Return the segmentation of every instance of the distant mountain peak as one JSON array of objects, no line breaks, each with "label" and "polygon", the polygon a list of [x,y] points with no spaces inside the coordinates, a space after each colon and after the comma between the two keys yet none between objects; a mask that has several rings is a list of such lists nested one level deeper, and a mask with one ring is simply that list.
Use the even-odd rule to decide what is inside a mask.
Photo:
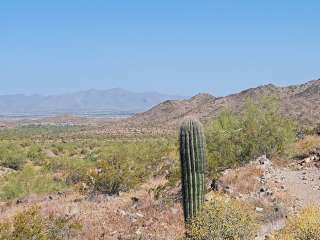
[{"label": "distant mountain peak", "polygon": [[129,91],[121,88],[114,88],[106,90],[101,90],[93,89],[65,94],[44,96],[38,95],[27,96],[22,94],[14,95],[6,95],[0,96],[0,115],[17,114],[64,114],[80,114],[84,113],[87,114],[99,112],[113,112],[117,113],[125,112],[134,113],[144,111],[168,99],[182,99],[183,97],[166,94],[145,92],[138,93]]}]

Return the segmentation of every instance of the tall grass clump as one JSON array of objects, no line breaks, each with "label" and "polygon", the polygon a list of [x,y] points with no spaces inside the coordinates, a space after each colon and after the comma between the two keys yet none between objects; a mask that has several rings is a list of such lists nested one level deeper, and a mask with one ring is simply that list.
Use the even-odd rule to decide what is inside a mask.
[{"label": "tall grass clump", "polygon": [[245,163],[261,155],[265,154],[270,157],[277,155],[282,155],[288,153],[288,148],[295,140],[296,134],[294,121],[285,117],[280,113],[278,101],[271,96],[262,95],[257,101],[248,99],[239,113],[235,113],[225,109],[207,128],[207,146],[209,166],[211,171],[215,172],[235,165],[241,163]]}]

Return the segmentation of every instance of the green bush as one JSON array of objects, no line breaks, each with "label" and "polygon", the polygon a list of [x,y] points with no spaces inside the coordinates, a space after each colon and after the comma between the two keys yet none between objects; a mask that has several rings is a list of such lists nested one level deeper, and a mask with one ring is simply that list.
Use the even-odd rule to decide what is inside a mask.
[{"label": "green bush", "polygon": [[0,199],[4,200],[8,200],[12,199],[26,196],[32,193],[44,193],[57,191],[61,190],[65,186],[63,182],[58,182],[53,180],[53,177],[49,174],[38,169],[32,166],[27,165],[22,171],[14,172],[16,173],[11,173],[5,176],[1,179],[0,194]]},{"label": "green bush", "polygon": [[212,201],[208,202],[204,207],[200,215],[193,219],[187,227],[187,240],[228,240],[232,239],[237,240],[253,240],[256,235],[258,227],[255,216],[255,212],[241,203],[237,201],[225,198],[221,196],[215,196]]},{"label": "green bush", "polygon": [[12,144],[0,144],[0,166],[6,167],[11,169],[18,170],[22,169],[25,163],[26,163],[27,157],[21,146]]},{"label": "green bush", "polygon": [[168,158],[172,155],[177,154],[173,144],[166,140],[153,141],[132,142],[126,142],[112,143],[100,149],[95,162],[96,166],[92,168],[88,172],[86,179],[85,184],[90,192],[99,192],[107,194],[117,194],[121,191],[126,191],[141,183],[152,175],[157,175],[164,172],[167,167],[163,158]]},{"label": "green bush", "polygon": [[0,240],[60,240],[71,239],[71,237],[76,235],[81,229],[81,224],[75,219],[71,217],[58,217],[51,214],[49,217],[43,217],[40,213],[40,209],[37,207],[33,207],[29,209],[17,214],[14,218],[12,224],[6,223],[0,223]]},{"label": "green bush", "polygon": [[139,181],[138,180],[141,175],[139,172],[142,172],[132,164],[123,160],[117,156],[114,157],[105,161],[100,161],[96,168],[92,169],[89,171],[85,182],[89,188],[88,190],[91,192],[98,192],[106,194],[117,194],[121,191],[126,191],[136,186]]},{"label": "green bush", "polygon": [[207,128],[207,145],[209,165],[210,169],[213,173],[224,168],[231,167],[238,163],[245,163],[261,155],[265,154],[269,156],[280,155],[287,153],[288,146],[295,141],[295,123],[291,120],[285,117],[280,114],[277,100],[270,96],[261,96],[258,101],[254,102],[253,100],[248,99],[240,113],[237,114],[227,110],[223,111]]},{"label": "green bush", "polygon": [[45,154],[43,152],[42,148],[38,145],[31,145],[27,152],[27,156],[29,160],[31,160],[34,164],[41,165],[45,162]]}]

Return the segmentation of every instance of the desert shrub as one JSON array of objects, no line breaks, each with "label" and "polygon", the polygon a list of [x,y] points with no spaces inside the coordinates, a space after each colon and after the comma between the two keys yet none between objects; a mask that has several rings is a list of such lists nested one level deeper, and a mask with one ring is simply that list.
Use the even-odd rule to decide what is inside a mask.
[{"label": "desert shrub", "polygon": [[0,166],[6,167],[11,169],[18,170],[22,169],[27,159],[26,155],[21,146],[20,146],[13,144],[0,144]]},{"label": "desert shrub", "polygon": [[230,167],[238,163],[245,163],[261,155],[265,154],[269,156],[280,155],[287,153],[288,146],[295,141],[295,123],[291,120],[281,115],[279,111],[277,100],[269,96],[261,96],[258,101],[254,102],[253,100],[248,99],[241,111],[237,114],[227,110],[223,111],[207,128],[207,145],[209,165],[211,172],[218,169]]},{"label": "desert shrub", "polygon": [[96,168],[89,170],[86,180],[86,184],[91,192],[98,192],[106,194],[117,194],[121,191],[126,191],[135,186],[139,182],[138,179],[142,175],[138,173],[141,172],[135,165],[129,162],[125,161],[121,158],[116,155],[111,158],[104,161],[99,161]]},{"label": "desert shrub", "polygon": [[175,154],[174,146],[166,140],[151,141],[131,142],[123,142],[113,143],[101,148],[96,158],[96,166],[90,169],[88,172],[85,184],[90,192],[99,192],[107,194],[116,194],[122,191],[126,191],[145,181],[149,176],[161,174],[167,167],[164,159],[170,158],[170,156]]},{"label": "desert shrub", "polygon": [[89,161],[94,162],[98,160],[98,156],[97,153],[93,151],[94,152],[90,152],[85,155],[85,159]]},{"label": "desert shrub", "polygon": [[77,158],[65,157],[55,157],[57,158],[52,158],[47,160],[44,166],[45,169],[49,172],[58,173],[65,181],[68,185],[75,184],[79,183],[79,182],[83,181],[86,175],[86,171],[91,167],[94,166],[94,163],[86,160],[86,159]]},{"label": "desert shrub", "polygon": [[65,187],[63,182],[54,181],[52,176],[50,174],[30,165],[26,165],[22,171],[15,172],[4,176],[1,180],[0,193],[0,199],[4,200],[8,200],[12,199],[26,196],[32,193],[44,193],[57,191]]},{"label": "desert shrub", "polygon": [[303,210],[298,216],[294,216],[290,218],[286,226],[279,233],[275,235],[274,239],[277,240],[320,240],[320,207],[310,207]]},{"label": "desert shrub", "polygon": [[17,214],[14,218],[12,224],[6,223],[0,224],[0,240],[58,240],[71,239],[71,237],[76,235],[81,229],[81,225],[78,220],[71,217],[57,217],[52,214],[48,217],[45,217],[40,214],[40,209],[37,207],[33,207],[29,209]]},{"label": "desert shrub", "polygon": [[45,162],[44,161],[45,156],[42,149],[39,145],[31,145],[27,152],[27,156],[34,164],[41,165]]},{"label": "desert shrub", "polygon": [[221,196],[215,196],[213,200],[207,203],[204,207],[200,215],[193,219],[188,226],[187,231],[187,240],[227,240],[231,239],[238,240],[253,240],[255,237],[258,230],[254,211],[236,200],[227,199]]}]

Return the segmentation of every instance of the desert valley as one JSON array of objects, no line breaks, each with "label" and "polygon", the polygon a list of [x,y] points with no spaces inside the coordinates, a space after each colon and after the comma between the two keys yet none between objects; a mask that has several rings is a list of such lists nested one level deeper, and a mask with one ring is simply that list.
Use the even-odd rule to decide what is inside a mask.
[{"label": "desert valley", "polygon": [[[3,119],[1,125],[0,142],[0,239],[185,239],[318,239],[320,211],[318,207],[320,200],[320,132],[319,128],[320,80],[314,80],[300,85],[281,87],[270,85],[261,86],[223,97],[215,97],[208,94],[200,94],[185,100],[167,100],[147,110],[126,118],[95,118],[67,115],[33,119]],[[201,120],[206,141],[205,154],[206,167],[204,185],[204,210],[185,226],[181,180],[181,135],[179,144],[179,129],[182,123],[189,119]],[[310,234],[308,238],[295,238],[295,234]]]}]

